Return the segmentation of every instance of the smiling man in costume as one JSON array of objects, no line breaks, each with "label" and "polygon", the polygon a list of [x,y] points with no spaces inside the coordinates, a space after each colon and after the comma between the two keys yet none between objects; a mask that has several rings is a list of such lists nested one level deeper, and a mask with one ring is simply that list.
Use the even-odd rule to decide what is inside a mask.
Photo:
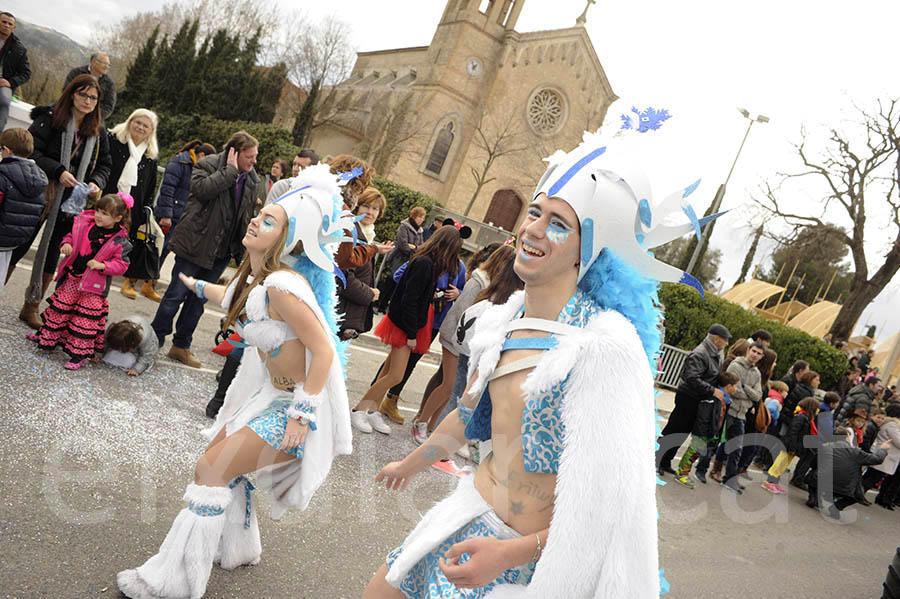
[{"label": "smiling man in costume", "polygon": [[[476,324],[468,387],[455,413],[448,416],[427,442],[401,461],[386,465],[375,478],[394,490],[403,490],[414,476],[470,439],[492,439],[493,452],[481,462],[474,476],[463,477],[456,491],[432,508],[374,576],[363,598],[473,597],[502,598],[588,597],[654,599],[660,595],[661,577],[658,569],[654,455],[655,417],[652,365],[660,344],[657,281],[684,282],[700,288],[693,278],[652,258],[646,251],[702,226],[684,200],[697,184],[671,195],[652,211],[648,184],[621,139],[586,133],[582,144],[569,153],[556,152],[538,186],[518,235],[515,268],[526,286],[505,304],[489,308]],[[691,222],[681,226],[659,226],[663,216],[681,209]]]}]

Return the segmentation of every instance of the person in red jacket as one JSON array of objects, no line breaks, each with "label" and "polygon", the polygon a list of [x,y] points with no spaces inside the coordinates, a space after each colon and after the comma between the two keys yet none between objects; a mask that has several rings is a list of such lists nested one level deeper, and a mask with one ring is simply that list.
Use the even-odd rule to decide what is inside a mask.
[{"label": "person in red jacket", "polygon": [[73,371],[81,368],[88,359],[102,353],[109,305],[107,298],[111,277],[124,274],[129,264],[127,256],[131,248],[128,238],[130,211],[133,200],[127,193],[103,195],[97,202],[94,210],[84,210],[74,220],[72,231],[63,238],[60,251],[64,258],[59,265],[56,278],[57,286],[41,316],[43,324],[37,332],[27,335],[28,339],[37,343],[43,349],[52,350],[59,346],[70,356],[64,367]]}]

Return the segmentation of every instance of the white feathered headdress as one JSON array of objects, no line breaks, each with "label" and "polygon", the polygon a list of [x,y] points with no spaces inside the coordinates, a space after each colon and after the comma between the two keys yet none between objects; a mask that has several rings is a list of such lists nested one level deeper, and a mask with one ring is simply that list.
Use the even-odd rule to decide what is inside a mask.
[{"label": "white feathered headdress", "polygon": [[[343,200],[339,188],[361,173],[355,172],[332,174],[327,164],[320,164],[305,168],[292,182],[291,189],[273,202],[285,210],[288,218],[288,235],[281,256],[283,262],[289,263],[288,256],[300,241],[303,245],[303,251],[316,266],[330,273],[339,271],[334,263],[333,256],[338,244],[344,241],[356,241],[354,222],[360,218],[343,209]],[[344,233],[345,228],[353,232],[353,237],[346,237]]]},{"label": "white feathered headdress", "polygon": [[[532,201],[541,193],[564,200],[574,209],[581,227],[581,259],[579,273],[579,281],[603,249],[608,248],[643,275],[659,281],[676,282],[692,286],[703,294],[702,285],[693,277],[679,269],[655,259],[648,251],[694,230],[699,239],[701,227],[723,213],[699,219],[685,199],[700,185],[698,181],[668,196],[654,208],[649,183],[636,158],[630,154],[623,138],[630,134],[639,134],[658,129],[669,116],[668,111],[649,108],[642,112],[633,107],[632,114],[621,115],[622,127],[612,136],[599,129],[597,133],[585,132],[582,143],[568,153],[558,151],[546,160],[549,164],[532,197]],[[680,225],[663,226],[662,222],[670,215],[682,212],[689,222]]]}]

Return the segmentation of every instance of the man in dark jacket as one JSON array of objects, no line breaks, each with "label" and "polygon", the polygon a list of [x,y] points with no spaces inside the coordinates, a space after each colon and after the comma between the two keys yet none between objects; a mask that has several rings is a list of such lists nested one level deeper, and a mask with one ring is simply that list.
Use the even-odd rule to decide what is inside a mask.
[{"label": "man in dark jacket", "polygon": [[780,380],[788,386],[788,395],[792,391],[798,382],[802,374],[809,370],[809,363],[803,360],[797,360],[792,367],[791,371]]},{"label": "man in dark jacket", "polygon": [[836,424],[843,424],[855,410],[860,409],[865,410],[867,419],[871,411],[873,403],[879,393],[882,393],[883,387],[878,377],[871,377],[863,383],[858,384],[849,391],[846,397],[840,406],[839,411],[835,418]]},{"label": "man in dark jacket", "polygon": [[179,273],[207,281],[218,281],[231,259],[240,262],[244,252],[242,240],[253,213],[259,180],[254,168],[258,151],[258,141],[243,130],[231,136],[222,153],[209,155],[198,161],[192,172],[190,199],[179,223],[173,231],[169,248],[176,256],[169,285],[160,303],[152,325],[162,347],[167,335],[172,332],[172,324],[179,307],[184,304],[177,322],[169,357],[193,367],[200,367],[201,363],[190,352],[192,335],[203,313],[205,301],[188,290],[180,280]]},{"label": "man in dark jacket", "polygon": [[63,88],[64,90],[72,80],[77,76],[81,74],[90,74],[98,79],[102,92],[100,103],[101,113],[105,122],[107,121],[113,112],[116,104],[116,91],[115,84],[111,78],[107,74],[110,67],[110,59],[108,55],[102,52],[97,52],[91,55],[89,65],[73,68],[67,75]]},{"label": "man in dark jacket", "polygon": [[48,184],[47,176],[36,163],[28,158],[33,152],[33,138],[26,129],[12,128],[0,133],[0,153],[3,157],[0,161],[0,290],[4,288],[10,256],[14,248],[32,239],[40,223],[40,216],[44,207],[44,192]]},{"label": "man in dark jacket", "polygon": [[840,517],[839,512],[851,505],[860,502],[864,497],[861,468],[865,465],[876,465],[884,461],[892,441],[887,441],[870,453],[853,446],[852,439],[853,431],[841,427],[836,430],[836,435],[843,435],[843,438],[823,444],[818,451],[819,456],[817,474],[814,480],[808,480],[809,496],[807,503],[810,507],[816,506],[820,497],[833,495],[833,503],[826,511],[827,515],[836,519]]},{"label": "man in dark jacket", "polygon": [[27,50],[14,33],[16,26],[16,19],[10,12],[0,12],[0,54],[0,65],[2,65],[2,77],[0,77],[0,132],[4,129],[7,122],[12,96],[17,88],[27,82],[31,76],[31,71],[27,56]]},{"label": "man in dark jacket", "polygon": [[707,338],[693,350],[686,358],[682,372],[682,380],[676,392],[674,409],[670,416],[659,440],[660,447],[656,455],[658,472],[662,475],[665,471],[674,474],[671,462],[681,444],[693,428],[697,413],[699,402],[713,396],[720,400],[724,400],[724,393],[716,387],[723,360],[723,351],[732,335],[722,324],[714,324],[709,328]]}]

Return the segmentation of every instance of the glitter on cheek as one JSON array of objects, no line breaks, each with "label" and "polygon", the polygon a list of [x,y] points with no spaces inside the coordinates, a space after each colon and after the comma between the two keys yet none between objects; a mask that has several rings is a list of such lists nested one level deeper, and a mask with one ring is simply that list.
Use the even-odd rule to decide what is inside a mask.
[{"label": "glitter on cheek", "polygon": [[259,229],[261,233],[268,233],[274,230],[277,224],[274,220],[266,219],[260,225]]},{"label": "glitter on cheek", "polygon": [[565,243],[567,239],[572,232],[572,230],[555,223],[550,223],[547,227],[545,234],[549,241],[557,245],[561,245]]}]

